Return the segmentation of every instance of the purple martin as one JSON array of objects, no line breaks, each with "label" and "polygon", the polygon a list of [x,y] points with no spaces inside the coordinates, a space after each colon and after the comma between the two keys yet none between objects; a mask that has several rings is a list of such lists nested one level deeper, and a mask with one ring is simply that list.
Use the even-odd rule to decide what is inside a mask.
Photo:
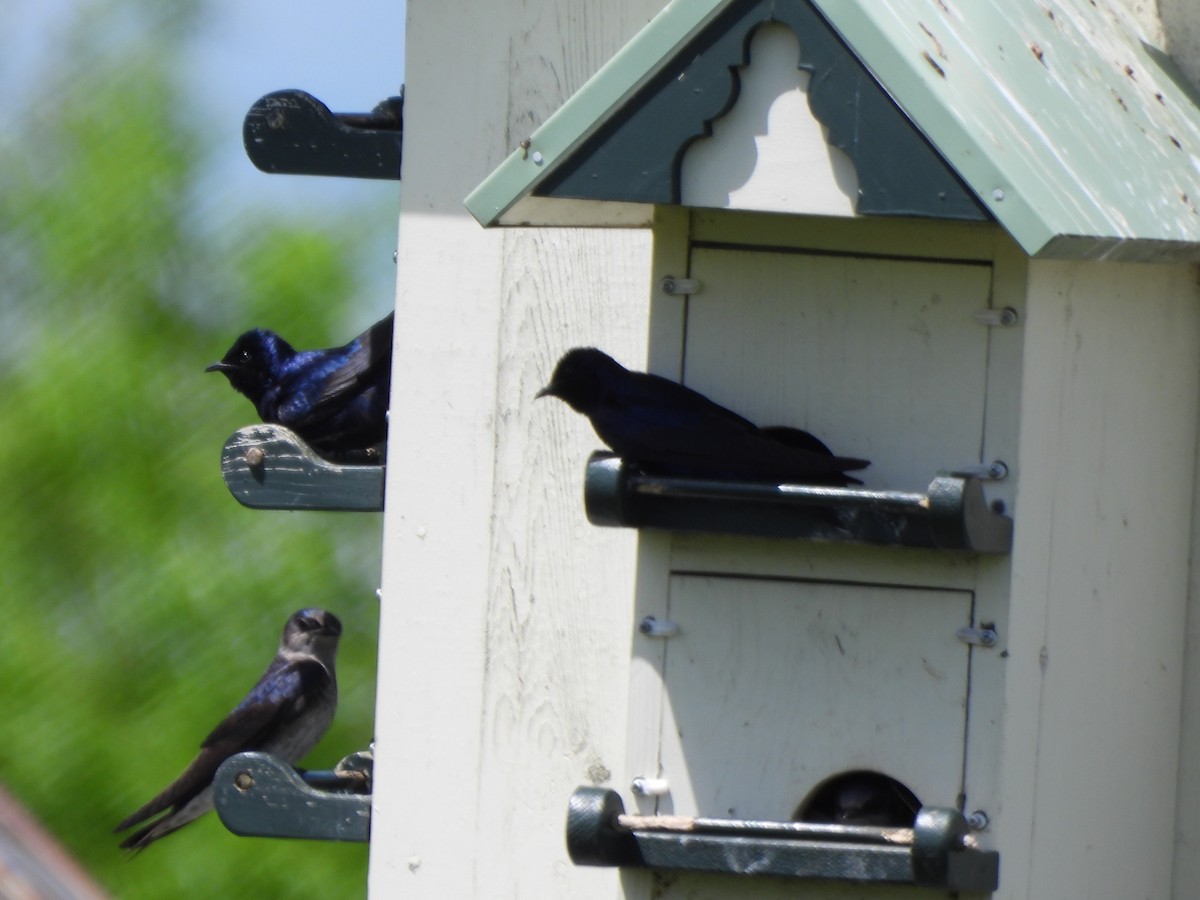
[{"label": "purple martin", "polygon": [[598,436],[616,453],[648,474],[669,476],[834,486],[862,483],[845,472],[869,466],[868,460],[836,456],[816,437],[799,429],[781,426],[761,428],[692,389],[656,375],[630,371],[597,348],[578,348],[568,351],[558,362],[550,382],[537,396],[556,396],[589,418]]},{"label": "purple martin", "polygon": [[334,662],[342,625],[335,615],[319,608],[305,608],[293,614],[286,623],[277,654],[255,686],[202,743],[200,752],[183,773],[156,797],[121,822],[113,831],[120,832],[166,812],[124,839],[120,847],[136,851],[188,824],[213,807],[212,782],[218,767],[231,755],[247,751],[267,752],[293,765],[315,745],[333,720],[337,696]]},{"label": "purple martin", "polygon": [[272,330],[256,329],[243,333],[221,360],[208,366],[205,371],[224,373],[233,388],[252,401],[262,421],[291,428],[323,457],[350,462],[379,462],[386,437],[390,385],[394,314],[390,314],[345,346],[320,350],[298,351]]},{"label": "purple martin", "polygon": [[800,818],[804,822],[860,826],[891,827],[911,827],[922,805],[914,793],[900,782],[884,774],[869,770],[852,770],[829,779],[821,784],[805,802]]}]

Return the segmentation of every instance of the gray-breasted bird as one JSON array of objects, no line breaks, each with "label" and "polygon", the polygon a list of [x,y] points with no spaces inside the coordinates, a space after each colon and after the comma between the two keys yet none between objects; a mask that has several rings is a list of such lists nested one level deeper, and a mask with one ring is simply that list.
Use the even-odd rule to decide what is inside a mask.
[{"label": "gray-breasted bird", "polygon": [[119,832],[144,822],[165,811],[165,815],[149,823],[124,839],[120,847],[138,851],[194,820],[213,807],[212,784],[217,769],[229,756],[246,751],[263,751],[293,764],[306,754],[324,734],[334,717],[337,695],[334,661],[342,625],[336,616],[316,607],[299,610],[287,620],[276,656],[251,691],[202,743],[200,753],[181,775],[152,800],[121,822],[113,831]]},{"label": "gray-breasted bird", "polygon": [[835,486],[862,483],[845,472],[869,466],[868,460],[834,456],[819,439],[799,429],[784,427],[759,428],[746,419],[685,386],[656,375],[630,371],[597,348],[578,348],[568,351],[557,364],[549,384],[537,396],[556,396],[589,418],[598,436],[616,453],[649,474],[720,479]]},{"label": "gray-breasted bird", "polygon": [[320,454],[340,460],[379,462],[386,437],[393,339],[393,314],[388,315],[345,346],[320,350],[298,351],[272,330],[256,329],[243,333],[221,360],[208,366],[205,372],[223,372],[234,389],[250,399],[263,422],[283,425],[293,430]]}]

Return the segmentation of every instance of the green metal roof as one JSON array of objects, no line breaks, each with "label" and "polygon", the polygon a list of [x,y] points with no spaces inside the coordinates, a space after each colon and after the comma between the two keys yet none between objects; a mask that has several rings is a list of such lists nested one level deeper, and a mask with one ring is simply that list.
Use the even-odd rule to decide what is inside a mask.
[{"label": "green metal roof", "polygon": [[[1045,258],[1200,259],[1200,100],[1167,57],[1142,39],[1133,20],[1114,0],[773,0],[675,0],[466,199],[469,210],[484,224],[648,224],[653,202],[675,202],[667,192],[648,199],[627,185],[675,177],[685,146],[647,145],[635,131],[639,112],[660,92],[675,90],[671,109],[677,108],[682,75],[699,85],[701,69],[729,68],[730,61],[718,53],[702,54],[725,31],[745,26],[744,11],[767,6],[770,18],[810,32],[800,34],[803,67],[814,41],[811,12],[829,26],[934,149],[939,160],[1029,254]],[[604,186],[585,200],[548,198],[585,156],[591,169],[581,170]],[[734,87],[723,106],[714,103],[715,92],[696,91],[690,142],[737,99]],[[592,161],[628,132],[630,146],[647,148],[648,160],[610,152],[608,165],[623,165],[626,178],[603,177]],[[885,117],[876,108],[850,124],[857,142]],[[813,85],[847,66],[829,53],[813,72]],[[904,178],[902,170],[880,174],[883,188]],[[865,159],[855,158],[861,182]]]}]

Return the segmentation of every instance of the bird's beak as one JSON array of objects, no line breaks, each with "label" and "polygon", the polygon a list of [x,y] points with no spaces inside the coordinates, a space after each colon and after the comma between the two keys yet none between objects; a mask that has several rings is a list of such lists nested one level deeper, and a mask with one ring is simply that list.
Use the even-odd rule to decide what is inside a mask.
[{"label": "bird's beak", "polygon": [[205,368],[204,372],[223,372],[232,371],[235,367],[222,361],[215,362]]},{"label": "bird's beak", "polygon": [[534,399],[539,399],[546,396],[553,396],[553,384],[550,384],[538,391]]}]

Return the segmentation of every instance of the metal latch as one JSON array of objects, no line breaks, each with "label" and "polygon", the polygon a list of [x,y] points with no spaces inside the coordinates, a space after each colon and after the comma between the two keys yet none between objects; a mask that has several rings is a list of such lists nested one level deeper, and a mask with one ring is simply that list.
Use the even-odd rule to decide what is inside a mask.
[{"label": "metal latch", "polygon": [[955,634],[964,643],[992,648],[998,641],[998,634],[993,627],[984,626],[979,628],[969,627],[960,628]]}]

